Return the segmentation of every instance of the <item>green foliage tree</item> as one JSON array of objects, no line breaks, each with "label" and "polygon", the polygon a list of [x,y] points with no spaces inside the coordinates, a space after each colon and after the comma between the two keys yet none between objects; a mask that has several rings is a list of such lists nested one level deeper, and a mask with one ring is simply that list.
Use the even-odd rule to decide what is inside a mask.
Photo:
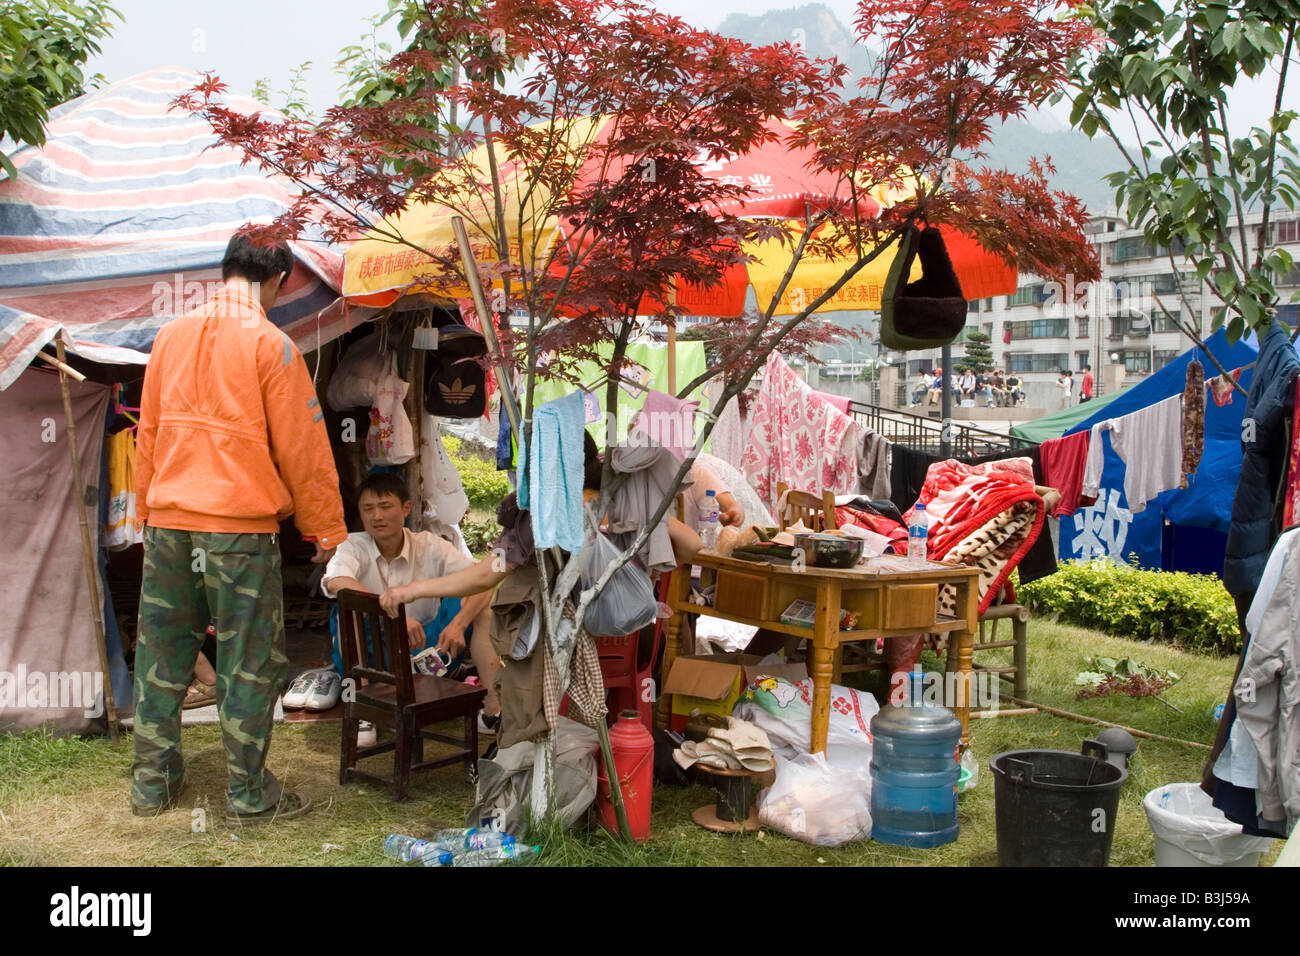
[{"label": "green foliage tree", "polygon": [[[1298,114],[1282,107],[1300,8],[1298,0],[1177,0],[1163,7],[1152,0],[1096,0],[1076,6],[1074,14],[1095,29],[1101,41],[1076,58],[1072,69],[1073,105],[1071,122],[1089,136],[1106,135],[1118,146],[1128,165],[1107,178],[1127,219],[1144,229],[1148,243],[1173,257],[1178,247],[1224,307],[1216,311],[1215,328],[1226,322],[1229,338],[1235,341],[1250,328],[1267,328],[1277,306],[1276,279],[1292,267],[1292,257],[1283,250],[1267,248],[1270,216],[1279,201],[1292,210],[1300,196],[1300,172],[1288,130]],[[1265,126],[1230,130],[1227,99],[1238,77],[1275,76],[1271,117]],[[1155,307],[1197,342],[1197,334],[1156,296]],[[1262,210],[1263,224],[1259,233],[1246,227],[1247,209]],[[1122,141],[1117,130],[1131,128],[1141,147]],[[1184,303],[1191,289],[1179,289]]]},{"label": "green foliage tree", "polygon": [[[81,95],[88,83],[82,69],[89,57],[101,51],[97,41],[111,35],[111,18],[121,19],[120,13],[102,0],[25,0],[21,3],[0,0],[0,136],[8,136],[21,145],[43,146],[50,108]],[[5,152],[0,150],[0,178],[16,177],[16,170]]]},{"label": "green foliage tree", "polygon": [[990,343],[992,337],[980,330],[972,330],[967,332],[965,353],[963,360],[964,365],[977,373],[985,373],[991,371],[994,366],[993,354]]}]

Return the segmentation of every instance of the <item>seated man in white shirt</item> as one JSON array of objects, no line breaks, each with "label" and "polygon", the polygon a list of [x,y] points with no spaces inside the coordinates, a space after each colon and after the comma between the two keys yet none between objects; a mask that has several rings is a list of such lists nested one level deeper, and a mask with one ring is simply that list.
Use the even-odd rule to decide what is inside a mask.
[{"label": "seated man in white shirt", "polygon": [[[475,560],[430,531],[412,532],[403,525],[412,508],[407,485],[396,475],[377,474],[360,483],[358,505],[365,533],[352,533],[338,548],[325,569],[322,588],[327,597],[335,598],[340,590],[353,589],[378,595],[391,588],[431,578],[439,578],[473,565]],[[409,601],[405,607],[410,651],[414,654],[434,646],[451,662],[464,655],[467,643],[481,683],[488,690],[479,724],[482,732],[495,733],[500,709],[493,682],[501,663],[490,643],[491,589],[460,599],[419,598]],[[342,669],[336,638],[335,643],[336,668]]]}]

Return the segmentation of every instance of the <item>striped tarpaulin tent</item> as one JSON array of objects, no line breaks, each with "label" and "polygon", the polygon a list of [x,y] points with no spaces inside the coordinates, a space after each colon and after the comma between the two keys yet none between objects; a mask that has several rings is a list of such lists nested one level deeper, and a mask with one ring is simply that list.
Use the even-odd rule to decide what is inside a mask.
[{"label": "striped tarpaulin tent", "polygon": [[[19,177],[0,184],[0,388],[8,387],[62,329],[69,350],[99,362],[144,364],[159,327],[206,300],[220,283],[220,260],[230,236],[243,224],[269,222],[286,209],[292,186],[288,181],[263,173],[234,148],[221,145],[206,119],[170,109],[174,97],[202,81],[198,73],[163,67],[90,93],[52,111],[44,147],[7,148]],[[292,244],[297,263],[285,294],[269,316],[305,353],[334,338],[363,317],[356,309],[349,315],[338,297],[342,274],[342,249],[307,237]],[[269,110],[255,101],[227,95],[227,104],[246,113]]]}]

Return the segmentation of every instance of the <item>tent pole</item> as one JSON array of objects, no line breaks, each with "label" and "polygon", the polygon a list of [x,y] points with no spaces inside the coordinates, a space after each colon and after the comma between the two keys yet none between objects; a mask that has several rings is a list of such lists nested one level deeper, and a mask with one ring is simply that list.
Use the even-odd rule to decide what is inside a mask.
[{"label": "tent pole", "polygon": [[83,557],[91,602],[101,669],[104,679],[103,688],[110,738],[114,746],[120,745],[120,739],[107,652],[103,608],[96,579],[97,571],[92,550],[90,532],[85,511],[85,488],[78,451],[76,432],[66,365],[64,345],[61,337],[56,337],[57,358],[60,365],[60,383],[67,427],[74,482],[74,499],[78,513],[83,549]]},{"label": "tent pole", "polygon": [[[675,314],[670,313],[666,316],[667,340],[667,393],[676,398],[677,388],[676,361],[677,327]],[[668,286],[668,303],[670,307],[675,307],[677,302],[677,287],[675,277]]]},{"label": "tent pole", "polygon": [[941,416],[942,420],[940,442],[940,454],[945,459],[952,457],[952,439],[953,435],[952,408],[952,384],[954,380],[954,371],[952,367],[952,355],[951,344],[946,344],[942,347],[941,358],[943,369],[943,377],[941,399]]},{"label": "tent pole", "polygon": [[502,408],[506,413],[514,433],[521,440],[521,417],[505,356],[499,345],[492,313],[488,307],[462,216],[452,216],[451,221],[468,286],[476,309],[480,317],[484,335],[500,374],[498,384],[502,399]]}]

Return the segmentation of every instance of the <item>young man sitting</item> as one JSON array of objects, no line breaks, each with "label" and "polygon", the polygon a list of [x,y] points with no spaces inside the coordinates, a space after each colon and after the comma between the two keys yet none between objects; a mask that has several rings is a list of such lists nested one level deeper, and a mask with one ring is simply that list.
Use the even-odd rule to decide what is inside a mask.
[{"label": "young man sitting", "polygon": [[[350,535],[328,562],[321,586],[327,597],[335,598],[340,590],[351,589],[377,594],[421,580],[440,578],[474,565],[474,560],[431,531],[412,532],[404,527],[411,510],[410,494],[403,480],[392,474],[376,474],[363,481],[358,492],[358,507],[365,533]],[[487,695],[479,721],[480,732],[495,733],[501,709],[493,685],[500,662],[489,641],[491,623],[491,589],[462,598],[420,598],[407,601],[405,610],[411,654],[435,647],[450,662],[462,657],[467,646]],[[342,664],[336,632],[334,640],[334,666],[341,674]],[[363,723],[362,736],[373,738],[374,729]],[[369,745],[365,739],[358,739],[361,746]]]}]

